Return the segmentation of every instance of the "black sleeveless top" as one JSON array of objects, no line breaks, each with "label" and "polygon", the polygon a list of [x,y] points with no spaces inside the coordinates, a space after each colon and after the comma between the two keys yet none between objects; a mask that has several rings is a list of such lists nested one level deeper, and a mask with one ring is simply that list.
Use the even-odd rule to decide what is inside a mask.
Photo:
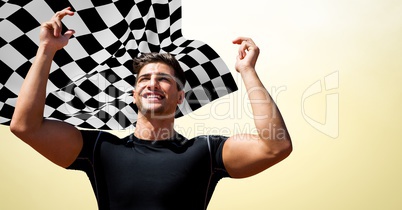
[{"label": "black sleeveless top", "polygon": [[131,135],[121,139],[107,132],[81,130],[84,141],[84,145],[77,159],[69,168],[86,172],[92,185],[100,210],[205,210],[210,200],[217,183],[221,178],[229,176],[224,167],[222,159],[222,149],[227,137],[219,136],[199,136],[189,140],[178,134],[175,139],[155,141],[141,140]]}]

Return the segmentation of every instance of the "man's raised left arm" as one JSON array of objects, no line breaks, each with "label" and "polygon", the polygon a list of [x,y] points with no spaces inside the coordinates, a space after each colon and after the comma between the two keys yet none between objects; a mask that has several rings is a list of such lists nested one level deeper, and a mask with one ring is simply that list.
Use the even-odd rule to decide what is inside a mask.
[{"label": "man's raised left arm", "polygon": [[285,123],[279,110],[269,93],[263,85],[255,70],[255,66],[259,53],[259,49],[251,38],[239,37],[232,42],[239,45],[239,50],[236,65],[236,69],[240,74],[245,85],[253,113],[254,121],[257,134],[238,134],[229,138],[224,145],[223,150],[223,159],[225,167],[231,177],[236,178],[242,178],[254,175],[268,168],[286,158],[291,153],[292,149],[291,139],[286,127]]}]

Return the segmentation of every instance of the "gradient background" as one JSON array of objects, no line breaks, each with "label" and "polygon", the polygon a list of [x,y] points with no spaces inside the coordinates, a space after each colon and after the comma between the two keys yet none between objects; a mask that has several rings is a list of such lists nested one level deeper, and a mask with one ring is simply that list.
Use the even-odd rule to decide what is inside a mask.
[{"label": "gradient background", "polygon": [[[230,135],[238,131],[252,131],[252,121],[249,107],[240,78],[233,68],[237,49],[230,41],[237,36],[251,36],[261,49],[257,70],[262,80],[277,102],[285,119],[294,144],[294,151],[291,156],[279,164],[251,178],[237,180],[225,179],[220,182],[210,203],[209,210],[226,209],[236,210],[245,209],[261,210],[300,209],[316,210],[327,209],[366,209],[402,209],[402,137],[401,133],[402,113],[399,109],[402,101],[402,58],[402,2],[395,0],[307,0],[303,1],[289,0],[279,1],[241,0],[221,1],[212,0],[194,1],[183,0],[183,35],[188,39],[196,39],[207,43],[218,52],[232,71],[239,85],[239,91],[210,104],[192,114],[177,120],[177,130],[189,137],[206,132]],[[0,127],[0,209],[66,210],[77,209],[96,209],[96,201],[86,175],[82,172],[68,171],[54,165],[13,136],[5,125]],[[321,84],[322,90],[317,94],[306,94],[313,84]],[[118,135],[125,136],[129,131],[115,131]],[[323,125],[314,125],[313,120]],[[324,80],[336,76],[331,80]]]}]

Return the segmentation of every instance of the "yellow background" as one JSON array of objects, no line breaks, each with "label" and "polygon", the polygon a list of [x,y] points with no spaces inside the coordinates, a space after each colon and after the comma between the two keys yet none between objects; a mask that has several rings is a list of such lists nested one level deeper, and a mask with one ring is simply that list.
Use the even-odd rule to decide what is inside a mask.
[{"label": "yellow background", "polygon": [[[177,127],[190,137],[204,131],[215,133],[251,128],[252,122],[249,116],[248,105],[240,78],[233,69],[237,48],[230,41],[239,35],[252,37],[261,49],[257,70],[266,87],[273,93],[285,119],[294,144],[294,151],[289,158],[262,173],[250,178],[238,180],[223,179],[218,185],[208,210],[229,209],[277,210],[300,209],[312,210],[331,209],[367,209],[402,209],[402,144],[401,133],[402,115],[400,109],[402,98],[401,84],[402,76],[402,3],[397,0],[307,0],[303,1],[289,0],[279,1],[241,0],[221,1],[212,0],[194,1],[183,0],[183,34],[188,39],[196,39],[207,43],[218,52],[232,71],[239,85],[239,91],[210,104],[190,115],[177,120]],[[47,210],[96,209],[96,203],[89,181],[82,172],[68,171],[52,164],[12,135],[6,126],[0,126],[0,209],[22,209]],[[316,128],[306,120],[305,115],[326,125],[326,97],[328,93],[339,97],[339,102],[333,105],[339,112],[337,118],[340,122],[329,128],[339,135],[334,138]],[[324,78],[336,72],[339,76],[337,89],[325,90],[303,101],[303,93],[314,83],[326,84]],[[117,135],[126,135],[127,131],[117,131]],[[229,119],[221,119],[227,113]],[[214,116],[205,120],[207,114]]]}]

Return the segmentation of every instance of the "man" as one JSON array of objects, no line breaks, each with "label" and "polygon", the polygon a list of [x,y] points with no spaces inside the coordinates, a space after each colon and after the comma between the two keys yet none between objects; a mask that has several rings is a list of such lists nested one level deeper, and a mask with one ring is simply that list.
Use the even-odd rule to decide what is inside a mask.
[{"label": "man", "polygon": [[139,110],[137,124],[133,134],[121,139],[109,133],[98,131],[82,131],[64,122],[43,119],[43,115],[46,93],[46,86],[52,60],[56,52],[67,44],[74,31],[70,30],[61,35],[61,21],[66,15],[71,16],[75,13],[68,8],[56,13],[51,20],[41,25],[40,42],[35,60],[22,85],[10,127],[11,131],[21,139],[54,163],[62,167],[82,170],[86,172],[90,180],[98,202],[99,209],[187,209],[197,210],[206,209],[217,182],[223,177],[242,178],[254,175],[266,169],[287,157],[292,149],[290,138],[280,113],[269,94],[260,81],[255,70],[259,49],[251,39],[242,37],[235,39],[232,43],[240,45],[235,69],[240,73],[245,84],[252,107],[257,134],[239,134],[228,138],[223,136],[200,136],[189,140],[174,131],[174,115],[176,108],[184,99],[183,85],[185,81],[182,70],[172,55],[152,53],[135,58],[134,69],[137,73],[137,79],[133,93],[133,98]]}]

